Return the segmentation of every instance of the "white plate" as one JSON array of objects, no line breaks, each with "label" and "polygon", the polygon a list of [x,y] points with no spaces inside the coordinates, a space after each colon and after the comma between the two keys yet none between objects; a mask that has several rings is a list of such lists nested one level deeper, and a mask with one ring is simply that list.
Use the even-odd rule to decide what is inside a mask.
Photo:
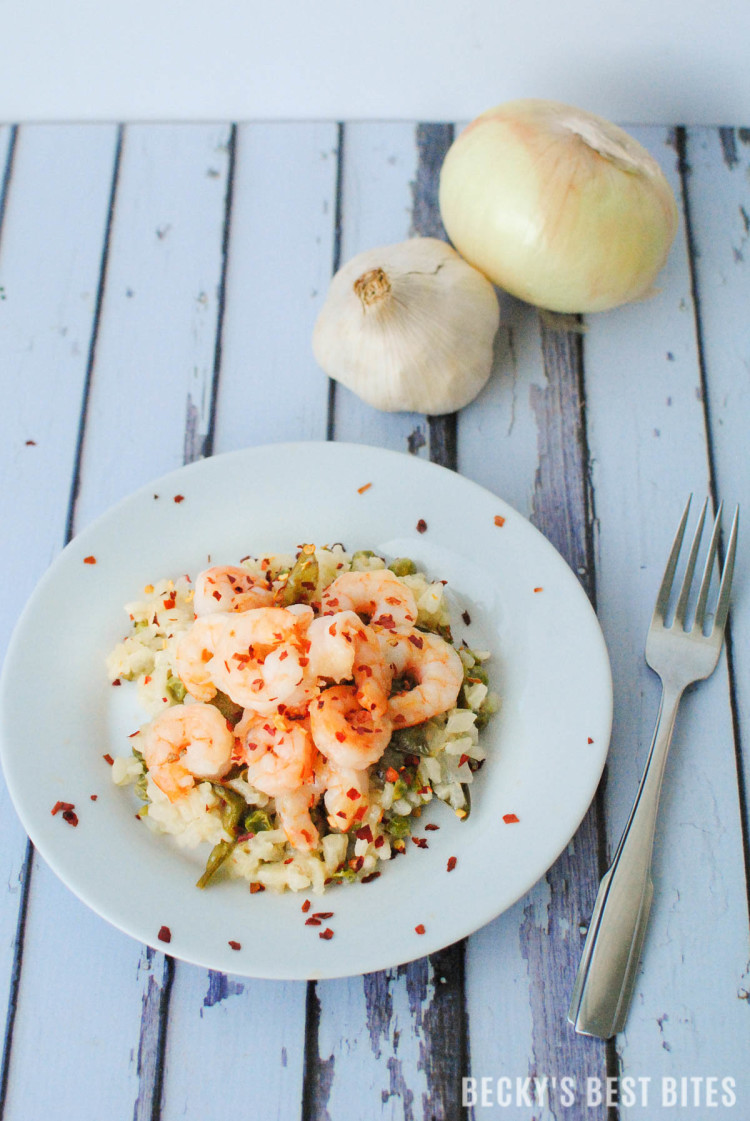
[{"label": "white plate", "polygon": [[[337,442],[262,446],[204,460],[166,476],[123,501],[75,538],[47,572],[24,611],[8,651],[0,692],[0,740],[6,779],[18,813],[38,850],[67,886],[100,915],[132,936],[189,962],[248,976],[287,979],[335,977],[386,968],[437,950],[476,930],[512,904],[544,874],[574,834],[594,794],[605,760],[611,727],[612,691],[608,657],[598,622],[574,574],[544,537],[503,501],[453,472],[404,454]],[[413,845],[369,884],[344,885],[313,899],[312,911],[333,910],[331,941],[320,940],[317,928],[304,925],[301,894],[249,893],[243,882],[226,880],[202,892],[194,887],[207,852],[185,852],[135,819],[133,790],[115,787],[104,754],[128,754],[127,735],[143,721],[130,688],[111,689],[105,674],[104,657],[127,628],[122,606],[155,579],[199,571],[207,562],[234,563],[244,555],[333,542],[413,557],[432,577],[445,579],[472,622],[458,634],[493,652],[488,672],[504,703],[483,734],[490,756],[474,781],[472,815],[462,823],[440,802],[419,823],[431,820],[441,828],[427,833],[428,850]],[[74,802],[80,823],[74,828],[50,812],[56,801]],[[35,770],[28,767],[28,712],[35,712]],[[172,932],[169,947],[157,939],[163,924]],[[503,814],[517,814],[518,823],[504,823]],[[445,870],[450,856],[458,858],[454,871]]]}]

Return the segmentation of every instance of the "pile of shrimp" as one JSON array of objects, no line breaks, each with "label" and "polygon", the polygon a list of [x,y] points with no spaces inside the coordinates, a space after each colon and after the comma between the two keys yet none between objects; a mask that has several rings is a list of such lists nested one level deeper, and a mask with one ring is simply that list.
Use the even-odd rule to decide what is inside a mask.
[{"label": "pile of shrimp", "polygon": [[[201,782],[220,783],[239,769],[250,786],[272,800],[287,842],[300,853],[314,852],[321,842],[321,830],[343,834],[362,823],[380,820],[382,809],[371,801],[370,770],[381,758],[395,730],[416,726],[455,707],[464,679],[464,664],[455,648],[437,634],[417,628],[418,609],[412,590],[390,570],[344,571],[329,583],[316,601],[285,604],[285,581],[228,566],[207,568],[194,582],[194,620],[177,636],[173,667],[187,693],[184,702],[168,706],[140,731],[136,744],[151,780],[171,803],[179,803]],[[233,714],[226,716],[228,698]]]}]

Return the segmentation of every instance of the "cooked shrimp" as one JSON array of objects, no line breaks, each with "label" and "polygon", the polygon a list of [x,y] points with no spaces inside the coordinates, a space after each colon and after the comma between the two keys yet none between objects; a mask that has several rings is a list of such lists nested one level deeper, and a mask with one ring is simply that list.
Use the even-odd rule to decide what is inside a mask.
[{"label": "cooked shrimp", "polygon": [[357,687],[357,701],[378,716],[386,714],[392,675],[374,631],[362,622],[354,611],[342,611],[332,615],[320,616],[312,622],[307,634],[310,643],[309,656],[309,671],[314,677],[328,679],[336,683],[353,679]]},{"label": "cooked shrimp", "polygon": [[164,710],[142,731],[138,742],[151,779],[173,802],[189,791],[196,779],[220,779],[231,767],[234,742],[233,732],[225,719],[214,706],[200,703],[185,705],[176,705]]},{"label": "cooked shrimp", "polygon": [[310,728],[315,745],[319,751],[337,767],[363,770],[380,758],[390,739],[391,731],[391,720],[386,716],[378,716],[361,706],[357,698],[357,690],[355,686],[337,685],[323,691],[310,706]]},{"label": "cooked shrimp", "polygon": [[463,664],[455,648],[437,635],[418,631],[396,634],[380,631],[378,636],[384,656],[389,663],[394,676],[415,680],[415,686],[389,698],[388,714],[395,728],[418,724],[453,707],[456,702],[463,680]]},{"label": "cooked shrimp", "polygon": [[257,789],[275,798],[277,810],[288,839],[294,847],[306,850],[315,847],[319,839],[318,832],[310,817],[310,809],[317,797],[311,786],[316,753],[307,722],[286,720],[282,717],[265,717],[248,711],[235,729],[240,741],[238,755],[247,765],[247,781]]},{"label": "cooked shrimp", "polygon": [[324,802],[328,815],[327,820],[331,827],[343,832],[347,831],[364,817],[369,804],[369,775],[367,771],[335,766],[332,762],[319,755],[319,761],[316,765],[316,780],[325,791]]},{"label": "cooked shrimp", "polygon": [[243,612],[250,609],[273,605],[274,599],[274,591],[266,575],[255,575],[240,567],[232,566],[217,566],[203,571],[195,578],[193,606],[196,616],[203,616],[217,612]]},{"label": "cooked shrimp", "polygon": [[215,656],[217,642],[227,623],[227,614],[217,613],[200,617],[184,632],[178,637],[175,653],[175,670],[190,694],[199,701],[208,702],[215,696],[217,688],[211,677],[211,663]]},{"label": "cooked shrimp", "polygon": [[215,684],[236,703],[259,713],[273,713],[281,703],[291,708],[302,705],[314,695],[314,687],[309,683],[306,668],[308,664],[306,631],[313,616],[311,607],[302,609],[298,606],[294,611],[275,607],[251,609],[231,617],[218,638],[215,657],[211,664],[210,675]]},{"label": "cooked shrimp", "polygon": [[389,569],[366,571],[347,571],[338,576],[324,591],[321,598],[321,614],[325,615],[340,611],[353,610],[367,622],[392,630],[410,629],[416,622],[418,613],[415,598],[410,589]]}]

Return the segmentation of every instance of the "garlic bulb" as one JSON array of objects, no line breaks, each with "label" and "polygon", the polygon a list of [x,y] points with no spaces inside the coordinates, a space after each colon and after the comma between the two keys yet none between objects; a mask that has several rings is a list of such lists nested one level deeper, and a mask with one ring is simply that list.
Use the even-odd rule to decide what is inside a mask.
[{"label": "garlic bulb", "polygon": [[677,208],[674,195],[657,162],[633,137],[601,117],[552,101],[529,99],[508,102],[482,114],[457,137],[444,159],[440,182],[440,209],[445,228],[458,251],[499,286],[526,301],[549,310],[572,313],[605,310],[646,295],[666,259],[677,228]]},{"label": "garlic bulb", "polygon": [[375,407],[387,411],[415,411],[436,415],[455,411],[474,399],[488,379],[492,366],[494,337],[499,323],[499,308],[492,284],[440,239],[416,238],[395,245],[364,251],[337,271],[313,332],[313,351],[321,369]]}]

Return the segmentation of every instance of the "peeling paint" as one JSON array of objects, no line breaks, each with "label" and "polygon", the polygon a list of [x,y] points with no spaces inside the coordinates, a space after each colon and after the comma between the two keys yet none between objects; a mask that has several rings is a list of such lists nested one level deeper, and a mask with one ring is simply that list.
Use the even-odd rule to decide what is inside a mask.
[{"label": "peeling paint", "polygon": [[719,129],[719,136],[723,160],[728,169],[731,170],[740,162],[737,154],[736,137],[734,128],[723,127]]},{"label": "peeling paint", "polygon": [[208,976],[209,980],[208,990],[203,1002],[203,1008],[209,1008],[214,1006],[230,996],[241,995],[244,991],[244,985],[240,982],[232,980],[225,974],[218,971],[209,970]]}]

